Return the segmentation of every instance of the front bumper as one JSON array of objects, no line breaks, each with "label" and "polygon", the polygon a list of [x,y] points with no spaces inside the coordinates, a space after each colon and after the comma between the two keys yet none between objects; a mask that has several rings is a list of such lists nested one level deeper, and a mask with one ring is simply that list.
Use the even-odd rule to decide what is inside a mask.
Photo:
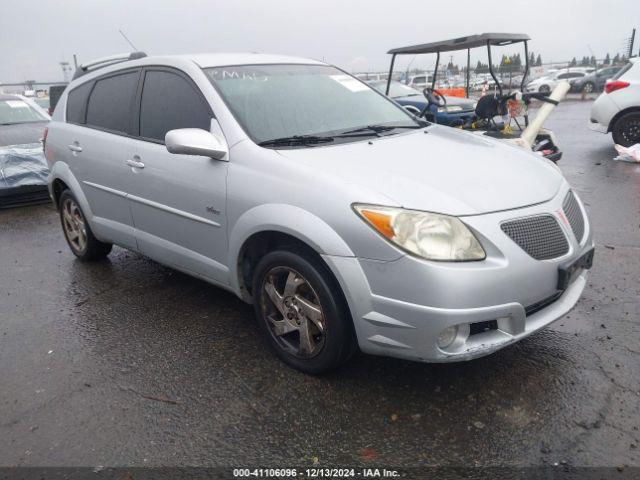
[{"label": "front bumper", "polygon": [[[578,258],[593,246],[590,229],[582,206],[586,227],[583,241],[579,245],[569,226],[562,221],[562,202],[568,190],[565,186],[552,201],[519,210],[462,218],[480,238],[487,251],[487,259],[481,262],[447,263],[430,262],[408,256],[389,262],[343,257],[324,256],[327,262],[337,276],[350,306],[360,348],[367,353],[428,362],[446,362],[468,360],[489,354],[520,340],[560,318],[573,308],[587,283],[587,271],[578,272],[563,293],[557,290],[558,266]],[[499,221],[542,213],[556,215],[570,245],[569,253],[557,259],[540,261],[531,258],[500,230]],[[449,326],[460,326],[460,331],[473,332],[445,349],[438,348],[437,339],[441,332]]]},{"label": "front bumper", "polygon": [[46,203],[50,201],[48,190],[46,185],[23,185],[9,188],[0,188],[0,209],[6,209],[16,207]]}]

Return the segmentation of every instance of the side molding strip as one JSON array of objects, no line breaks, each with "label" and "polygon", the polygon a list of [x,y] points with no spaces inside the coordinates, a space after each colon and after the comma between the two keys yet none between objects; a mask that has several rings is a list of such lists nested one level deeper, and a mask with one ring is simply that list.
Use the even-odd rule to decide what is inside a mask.
[{"label": "side molding strip", "polygon": [[214,221],[180,210],[170,207],[166,205],[133,195],[98,184],[86,181],[83,181],[83,183],[94,188],[105,191],[118,196],[127,198],[135,202],[142,204],[176,215],[195,221],[215,227],[220,228],[220,224]]},{"label": "side molding strip", "polygon": [[135,202],[145,205],[176,215],[195,221],[218,228],[222,226],[218,223],[208,219],[180,210],[176,209],[172,207],[133,195],[129,194],[126,197]]},{"label": "side molding strip", "polygon": [[83,181],[83,183],[94,188],[105,191],[112,194],[117,195],[115,196],[125,197],[127,196],[126,192],[124,192],[114,189],[98,184],[86,181]]}]

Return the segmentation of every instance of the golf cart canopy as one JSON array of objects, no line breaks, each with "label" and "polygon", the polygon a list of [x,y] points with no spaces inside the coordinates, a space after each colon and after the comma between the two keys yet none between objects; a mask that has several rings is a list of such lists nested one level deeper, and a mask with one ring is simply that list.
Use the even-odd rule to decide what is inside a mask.
[{"label": "golf cart canopy", "polygon": [[388,96],[396,55],[437,54],[431,89],[435,89],[436,80],[441,53],[447,52],[467,50],[466,89],[466,96],[469,97],[470,67],[470,52],[471,48],[483,47],[487,48],[489,72],[496,84],[502,96],[502,87],[493,69],[491,46],[504,46],[522,42],[524,46],[525,69],[521,85],[523,91],[529,68],[528,47],[527,43],[531,38],[525,34],[503,33],[484,33],[448,40],[392,49],[387,52],[392,55],[386,92]]},{"label": "golf cart canopy", "polygon": [[529,36],[525,34],[493,33],[485,33],[474,35],[436,42],[418,45],[403,47],[390,50],[386,53],[395,55],[410,54],[423,54],[445,52],[455,51],[487,46],[487,44],[495,46],[502,46],[530,40]]}]

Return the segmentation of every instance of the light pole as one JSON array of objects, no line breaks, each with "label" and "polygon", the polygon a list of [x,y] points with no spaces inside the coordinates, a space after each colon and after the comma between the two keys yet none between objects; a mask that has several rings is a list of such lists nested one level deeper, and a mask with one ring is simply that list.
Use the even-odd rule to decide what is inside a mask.
[{"label": "light pole", "polygon": [[67,82],[69,81],[69,74],[72,70],[72,68],[69,63],[70,62],[64,61],[59,62],[59,63],[62,69],[64,81]]}]

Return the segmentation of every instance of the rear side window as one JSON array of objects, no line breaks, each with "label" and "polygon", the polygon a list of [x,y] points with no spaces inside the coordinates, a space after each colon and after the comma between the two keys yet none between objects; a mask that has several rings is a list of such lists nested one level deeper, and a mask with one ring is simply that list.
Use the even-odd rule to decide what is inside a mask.
[{"label": "rear side window", "polygon": [[92,126],[116,132],[125,133],[129,130],[130,115],[132,102],[137,86],[138,72],[133,71],[97,80],[89,98],[87,106],[86,124]]},{"label": "rear side window", "polygon": [[77,87],[70,91],[68,95],[66,109],[66,118],[68,122],[79,124],[84,124],[85,120],[84,116],[85,112],[85,105],[93,84],[92,82],[88,82]]},{"label": "rear side window", "polygon": [[616,80],[626,73],[632,68],[633,64],[632,62],[629,62],[616,74],[612,77],[612,80]]},{"label": "rear side window", "polygon": [[145,138],[164,142],[165,135],[169,130],[183,128],[199,128],[209,131],[212,117],[209,108],[201,94],[184,78],[178,74],[167,71],[151,70],[146,72],[141,98],[140,113],[140,136]]}]

